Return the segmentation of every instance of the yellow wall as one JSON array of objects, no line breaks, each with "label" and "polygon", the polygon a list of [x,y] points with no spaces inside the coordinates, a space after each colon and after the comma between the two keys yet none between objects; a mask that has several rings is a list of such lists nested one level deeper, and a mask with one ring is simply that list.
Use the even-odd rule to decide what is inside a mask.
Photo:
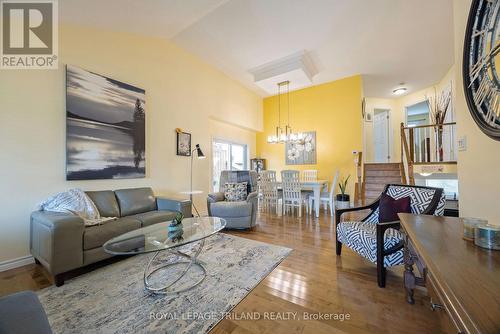
[{"label": "yellow wall", "polygon": [[317,165],[285,165],[285,144],[267,144],[267,136],[273,134],[278,120],[278,100],[276,96],[264,99],[264,131],[257,134],[257,156],[267,159],[267,168],[278,171],[285,169],[294,169],[298,170],[311,169],[318,169],[319,178],[331,181],[336,169],[340,169],[342,177],[351,174],[351,179],[349,191],[351,195],[356,174],[352,150],[362,150],[362,128],[361,115],[362,83],[361,76],[355,76],[296,91],[290,93],[290,103],[291,125],[294,131],[316,131],[317,137]]},{"label": "yellow wall", "polygon": [[[179,196],[178,192],[189,188],[189,158],[176,156],[174,129],[178,127],[192,133],[193,144],[200,143],[209,159],[195,161],[194,187],[206,191],[203,195],[197,197],[198,207],[204,209],[211,179],[210,170],[211,163],[210,152],[212,133],[218,131],[216,127],[209,127],[210,118],[225,119],[225,129],[244,127],[252,131],[262,131],[262,98],[202,61],[165,40],[67,25],[61,25],[60,30],[60,70],[18,70],[0,71],[0,141],[2,156],[0,167],[0,262],[29,255],[29,216],[35,205],[51,194],[74,187],[90,190],[115,189],[127,187],[150,186],[158,193]],[[65,182],[65,63],[74,65],[146,89],[146,140],[147,174],[145,179],[82,181]],[[240,138],[239,131],[226,131],[228,137]],[[254,146],[254,138],[249,134],[243,140]]]},{"label": "yellow wall", "polygon": [[466,22],[471,0],[454,0],[453,5],[454,10],[455,52],[455,81],[458,83],[455,88],[455,108],[457,116],[458,138],[466,136],[467,140],[467,151],[458,152],[458,171],[460,198],[460,216],[473,216],[488,219],[490,223],[500,225],[500,209],[497,202],[500,197],[500,178],[498,174],[500,163],[500,142],[489,138],[477,126],[469,112],[465,99],[462,83],[462,56]]}]

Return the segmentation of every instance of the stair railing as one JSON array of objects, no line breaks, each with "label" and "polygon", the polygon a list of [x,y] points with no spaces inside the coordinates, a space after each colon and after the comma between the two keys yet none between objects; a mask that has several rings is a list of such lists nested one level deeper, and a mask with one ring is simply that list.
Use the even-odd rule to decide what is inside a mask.
[{"label": "stair railing", "polygon": [[[409,129],[410,133],[410,139],[413,135],[412,131],[414,130],[411,128],[405,128],[404,123],[401,123],[401,160],[403,168],[402,169],[402,177],[406,184],[414,185],[413,163],[412,155],[409,147],[405,132],[405,129]],[[407,171],[407,173],[404,172]]]},{"label": "stair railing", "polygon": [[407,175],[407,182],[414,185],[413,168],[414,165],[445,164],[456,164],[456,146],[455,136],[456,130],[456,122],[449,122],[449,123],[425,125],[405,127],[404,123],[401,123],[401,160]]},{"label": "stair railing", "polygon": [[358,151],[355,157],[356,170],[357,182],[355,185],[355,191],[354,198],[355,202],[357,202],[363,199],[363,189],[362,176],[363,178],[362,171],[362,163],[363,165],[362,156],[362,152]]}]

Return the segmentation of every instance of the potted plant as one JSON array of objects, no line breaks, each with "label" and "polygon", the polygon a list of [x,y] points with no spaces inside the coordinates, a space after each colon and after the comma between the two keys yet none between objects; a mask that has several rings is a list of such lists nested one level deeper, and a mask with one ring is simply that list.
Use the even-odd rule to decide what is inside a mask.
[{"label": "potted plant", "polygon": [[342,178],[341,179],[339,183],[339,186],[341,193],[336,195],[337,207],[340,208],[349,208],[350,198],[349,194],[346,194],[347,186],[350,175],[348,175],[346,179]]},{"label": "potted plant", "polygon": [[184,217],[182,213],[181,212],[177,212],[175,217],[172,221],[168,227],[168,231],[176,231],[183,228],[182,223],[182,221]]}]

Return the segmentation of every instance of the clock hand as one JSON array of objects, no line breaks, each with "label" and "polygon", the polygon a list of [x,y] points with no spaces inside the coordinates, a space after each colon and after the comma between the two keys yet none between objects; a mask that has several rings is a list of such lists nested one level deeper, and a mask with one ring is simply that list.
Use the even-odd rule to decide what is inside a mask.
[{"label": "clock hand", "polygon": [[475,64],[472,67],[470,72],[471,80],[470,84],[469,85],[469,89],[472,84],[478,77],[482,68],[487,69],[491,66],[491,62],[490,60],[496,56],[500,51],[500,42],[496,42],[498,43],[483,57]]}]

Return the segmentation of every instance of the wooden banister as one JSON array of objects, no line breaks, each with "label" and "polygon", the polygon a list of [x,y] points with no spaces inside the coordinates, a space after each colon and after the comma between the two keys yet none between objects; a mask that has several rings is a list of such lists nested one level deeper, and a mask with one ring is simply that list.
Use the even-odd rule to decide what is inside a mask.
[{"label": "wooden banister", "polygon": [[363,165],[362,157],[362,153],[363,152],[359,151],[356,156],[356,163],[357,181],[355,189],[355,194],[354,198],[356,202],[357,201],[361,200],[363,196],[362,181],[362,163]]},{"label": "wooden banister", "polygon": [[[401,123],[401,160],[403,170],[404,168],[404,162],[406,157],[408,167],[407,172],[407,183],[411,185],[415,184],[413,169],[413,164],[414,160],[413,151],[410,150],[406,136],[404,123]],[[410,141],[413,137],[413,132],[410,126]],[[410,146],[413,148],[413,145]]]},{"label": "wooden banister", "polygon": [[445,123],[438,125],[439,124],[422,125],[409,127],[405,127],[403,122],[402,125],[402,129],[406,130],[407,129],[412,129],[429,128],[442,127],[447,126],[456,125],[456,122],[448,122],[450,123]]}]

